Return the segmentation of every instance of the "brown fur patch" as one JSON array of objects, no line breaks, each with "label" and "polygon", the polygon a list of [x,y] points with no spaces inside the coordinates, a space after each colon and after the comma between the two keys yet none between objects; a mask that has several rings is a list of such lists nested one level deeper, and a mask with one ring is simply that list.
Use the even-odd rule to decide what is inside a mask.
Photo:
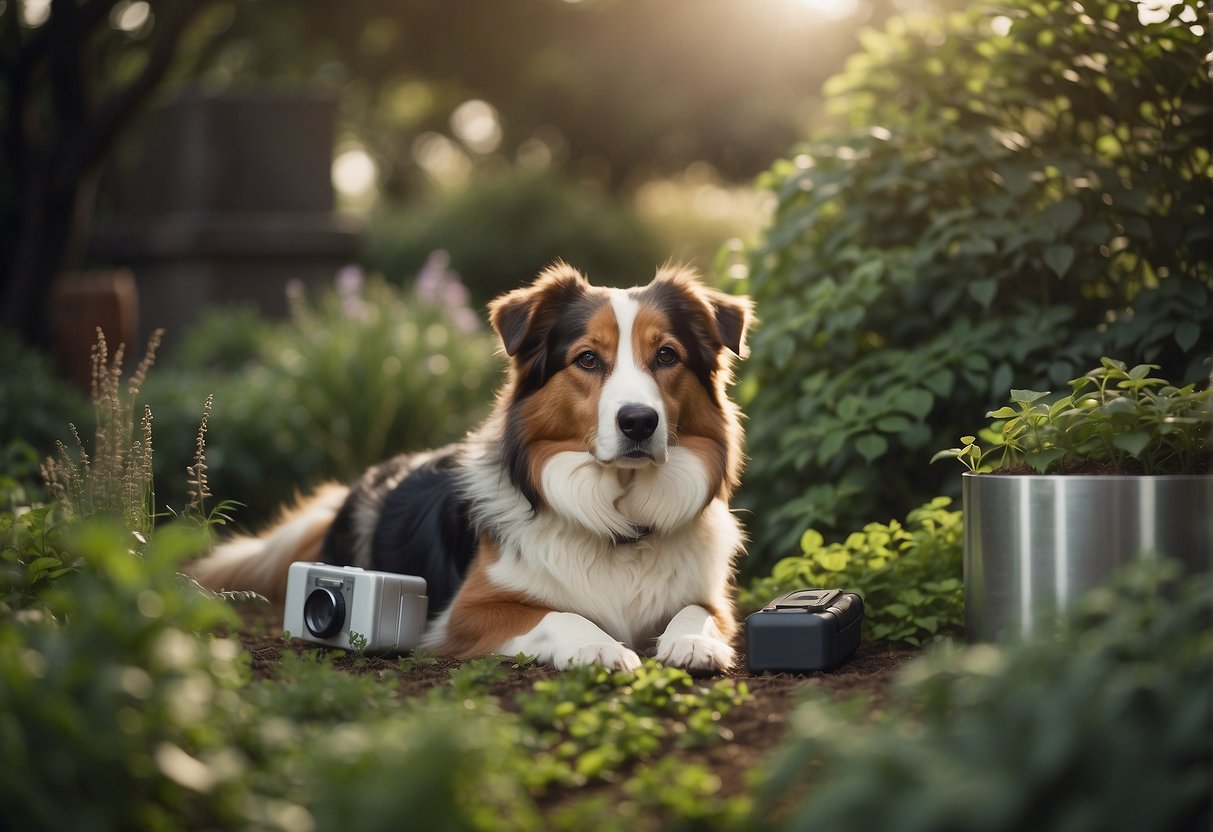
[{"label": "brown fur patch", "polygon": [[509,640],[533,629],[552,609],[532,603],[523,596],[500,589],[492,583],[488,576],[487,569],[501,557],[495,544],[486,535],[481,537],[479,549],[471,569],[452,606],[448,622],[447,639],[440,651],[444,655],[467,658],[491,654]]},{"label": "brown fur patch", "polygon": [[735,612],[730,599],[725,610],[710,604],[705,606],[721,633],[725,642],[732,644],[738,630]]}]

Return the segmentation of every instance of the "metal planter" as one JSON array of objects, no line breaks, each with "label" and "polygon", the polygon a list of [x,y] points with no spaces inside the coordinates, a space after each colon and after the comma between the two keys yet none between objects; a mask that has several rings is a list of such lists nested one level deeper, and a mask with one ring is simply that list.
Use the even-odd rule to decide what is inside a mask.
[{"label": "metal planter", "polygon": [[1139,557],[1164,556],[1180,560],[1191,570],[1209,570],[1213,564],[1213,476],[1115,476],[1005,475],[963,474],[965,533],[964,570],[967,639],[971,641],[1001,640],[1038,635],[1054,614],[1065,609],[1085,591],[1103,582],[1119,567]]}]

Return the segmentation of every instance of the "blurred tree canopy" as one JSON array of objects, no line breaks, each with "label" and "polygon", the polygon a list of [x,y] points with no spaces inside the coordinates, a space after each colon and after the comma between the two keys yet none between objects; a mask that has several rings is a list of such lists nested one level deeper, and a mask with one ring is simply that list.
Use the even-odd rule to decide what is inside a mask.
[{"label": "blurred tree canopy", "polygon": [[[420,131],[447,131],[449,118],[458,105],[473,98],[487,101],[502,118],[503,148],[513,149],[534,137],[614,183],[660,171],[679,170],[695,159],[708,162],[729,178],[747,178],[758,173],[803,133],[821,83],[855,47],[860,24],[882,22],[894,9],[889,0],[862,2],[853,18],[835,20],[800,0],[766,0],[743,4],[728,0],[524,0],[490,4],[475,0],[359,0],[329,4],[301,4],[284,0],[216,3],[206,24],[217,31],[197,72],[204,83],[223,84],[249,77],[274,80],[310,78],[341,89],[346,117],[380,156],[389,175],[387,188],[397,193],[409,183],[409,143]],[[934,6],[960,5],[954,0]]]},{"label": "blurred tree canopy", "polygon": [[382,193],[392,200],[411,194],[424,179],[417,153],[452,131],[452,114],[469,101],[480,102],[480,141],[445,144],[480,161],[551,160],[615,188],[701,159],[731,179],[751,177],[782,153],[814,117],[819,85],[855,47],[860,25],[877,24],[904,7],[948,8],[962,5],[961,0],[873,0],[836,4],[798,0],[613,0],[485,2],[474,0],[349,0],[339,3],[300,3],[289,0],[0,0],[0,121],[4,151],[0,164],[0,287],[3,323],[36,340],[41,331],[47,286],[56,269],[78,265],[102,163],[156,93],[190,83],[215,92],[236,84],[312,84],[336,93],[341,100],[343,135],[366,147],[377,164]]}]

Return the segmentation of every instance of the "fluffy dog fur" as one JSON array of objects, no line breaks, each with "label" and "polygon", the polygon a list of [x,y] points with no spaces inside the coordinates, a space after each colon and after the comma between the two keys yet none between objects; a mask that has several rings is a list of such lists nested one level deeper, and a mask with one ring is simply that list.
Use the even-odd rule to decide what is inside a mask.
[{"label": "fluffy dog fur", "polygon": [[281,601],[290,562],[307,559],[424,576],[434,614],[422,639],[425,648],[459,657],[523,652],[560,667],[591,663],[633,670],[642,652],[682,667],[716,672],[732,666],[735,622],[730,593],[734,560],[742,546],[742,532],[728,505],[742,468],[742,433],[737,409],[727,396],[733,356],[742,356],[750,302],[704,287],[688,271],[666,267],[646,286],[627,290],[593,287],[573,268],[558,263],[530,285],[492,302],[489,316],[509,360],[508,375],[489,420],[460,443],[425,454],[403,455],[371,469],[351,487],[325,486],[260,537],[232,539],[191,569],[200,582],[215,589],[251,589]]}]

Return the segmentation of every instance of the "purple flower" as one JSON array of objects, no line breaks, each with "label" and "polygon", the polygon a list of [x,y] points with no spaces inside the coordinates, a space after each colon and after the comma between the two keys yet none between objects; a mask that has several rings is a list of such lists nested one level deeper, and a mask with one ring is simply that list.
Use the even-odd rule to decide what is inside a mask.
[{"label": "purple flower", "polygon": [[435,304],[440,303],[444,285],[447,281],[448,270],[450,261],[449,254],[445,251],[440,249],[431,253],[416,278],[415,290],[419,299],[426,303]]},{"label": "purple flower", "polygon": [[364,271],[357,265],[350,264],[339,270],[336,277],[336,291],[344,298],[359,295],[365,280]]},{"label": "purple flower", "polygon": [[480,321],[479,316],[469,307],[465,305],[450,309],[449,315],[453,323],[458,330],[466,334],[474,333],[480,329]]},{"label": "purple flower", "polygon": [[372,312],[370,305],[363,299],[361,294],[365,279],[365,275],[361,267],[354,265],[348,265],[339,270],[336,279],[336,291],[341,303],[342,314],[348,319],[366,322],[370,319]]}]

